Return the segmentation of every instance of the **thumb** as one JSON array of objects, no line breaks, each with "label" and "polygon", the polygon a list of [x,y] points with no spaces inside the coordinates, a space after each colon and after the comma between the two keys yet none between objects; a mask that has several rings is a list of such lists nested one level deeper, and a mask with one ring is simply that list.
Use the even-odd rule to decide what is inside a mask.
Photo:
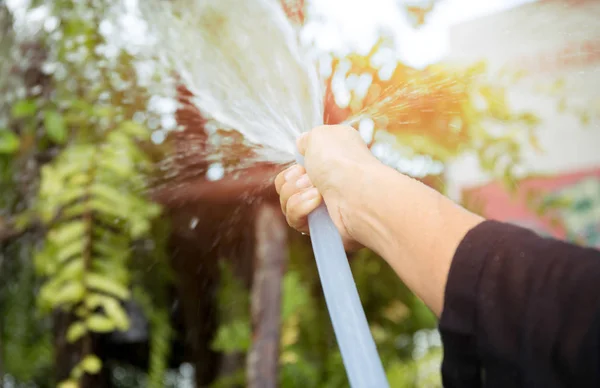
[{"label": "thumb", "polygon": [[305,132],[300,135],[297,140],[297,145],[298,151],[300,155],[305,156],[306,151],[308,147],[308,143],[310,132]]}]

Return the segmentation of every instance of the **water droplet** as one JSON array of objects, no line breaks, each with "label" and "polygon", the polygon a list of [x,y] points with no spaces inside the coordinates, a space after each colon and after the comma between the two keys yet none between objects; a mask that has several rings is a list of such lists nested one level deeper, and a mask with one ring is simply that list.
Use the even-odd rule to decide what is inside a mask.
[{"label": "water droplet", "polygon": [[177,125],[177,122],[173,114],[166,114],[161,117],[161,125],[164,131],[165,130],[170,130],[174,129]]},{"label": "water droplet", "polygon": [[151,139],[154,144],[162,144],[164,141],[166,137],[164,131],[158,130],[157,131],[153,131],[151,135]]},{"label": "water droplet", "polygon": [[55,62],[50,62],[46,61],[48,62],[44,62],[41,69],[44,74],[49,75],[55,72],[57,68],[57,63]]},{"label": "water droplet", "polygon": [[206,174],[206,178],[210,181],[214,181],[222,179],[225,171],[223,165],[219,163],[213,163],[215,164],[211,164],[207,170]]},{"label": "water droplet", "polygon": [[41,85],[37,85],[31,88],[31,94],[33,95],[37,95],[41,94],[42,90],[43,90]]},{"label": "water droplet", "polygon": [[44,30],[49,33],[53,32],[58,27],[59,23],[59,19],[55,16],[51,16],[47,18],[46,19],[44,23]]},{"label": "water droplet", "polygon": [[372,119],[368,118],[363,118],[359,123],[359,132],[361,136],[366,143],[370,143],[373,139],[374,131],[374,123]]},{"label": "water droplet", "polygon": [[102,35],[107,36],[111,35],[114,31],[115,29],[113,23],[108,20],[104,20],[100,23],[99,27],[99,31]]}]

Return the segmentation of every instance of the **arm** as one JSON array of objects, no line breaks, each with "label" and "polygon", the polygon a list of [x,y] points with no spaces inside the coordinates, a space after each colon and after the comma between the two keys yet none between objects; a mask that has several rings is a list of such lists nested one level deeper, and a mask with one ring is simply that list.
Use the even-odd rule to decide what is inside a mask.
[{"label": "arm", "polygon": [[467,211],[429,187],[378,162],[364,166],[360,176],[361,186],[356,188],[359,201],[354,207],[350,233],[359,241],[372,249],[384,258],[409,287],[439,316],[442,311],[444,303],[444,292],[452,259],[459,244],[468,231],[484,220],[480,217]]},{"label": "arm", "polygon": [[[317,127],[298,139],[299,151],[304,155],[306,170],[297,166],[277,176],[276,187],[289,224],[301,231],[306,231],[306,216],[319,205],[321,199],[314,191],[321,193],[334,223],[345,241],[360,243],[378,252],[414,292],[440,317],[440,328],[445,346],[444,376],[461,380],[447,386],[480,386],[482,366],[487,375],[495,373],[499,381],[506,381],[505,370],[526,375],[536,374],[541,379],[524,381],[523,386],[554,386],[538,382],[542,379],[559,377],[570,386],[582,387],[599,375],[600,327],[600,252],[553,240],[543,239],[524,229],[484,220],[460,207],[428,187],[376,161],[354,129],[340,126]],[[493,369],[494,364],[512,368]],[[475,384],[465,385],[465,378]]]},{"label": "arm", "polygon": [[356,229],[352,231],[383,257],[414,292],[424,300],[440,318],[440,329],[445,347],[444,377],[460,376],[461,381],[447,381],[447,386],[466,386],[464,378],[472,373],[472,378],[480,379],[478,370],[484,370],[491,381],[505,381],[507,372],[520,373],[524,386],[552,386],[553,382],[562,381],[566,386],[599,387],[600,351],[600,251],[542,237],[526,229],[494,221],[484,221],[426,186],[384,167],[366,169],[362,206],[356,210]]}]

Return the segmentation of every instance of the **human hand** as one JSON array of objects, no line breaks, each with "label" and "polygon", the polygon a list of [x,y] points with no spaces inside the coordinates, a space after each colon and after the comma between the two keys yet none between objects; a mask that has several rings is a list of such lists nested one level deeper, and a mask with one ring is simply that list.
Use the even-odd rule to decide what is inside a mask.
[{"label": "human hand", "polygon": [[371,165],[378,163],[356,130],[346,126],[320,126],[301,136],[297,141],[300,154],[304,156],[305,167],[294,165],[279,174],[274,182],[279,195],[282,209],[290,226],[303,233],[308,233],[308,215],[320,205],[324,199],[330,215],[340,234],[347,250],[359,249],[364,243],[353,231],[353,210],[362,207],[360,192],[362,178]]},{"label": "human hand", "polygon": [[296,165],[279,174],[275,181],[283,212],[292,227],[304,233],[308,232],[307,216],[324,201],[332,220],[340,233],[347,250],[352,250],[362,245],[368,247],[381,256],[416,294],[439,316],[443,308],[444,292],[451,262],[458,246],[468,231],[484,220],[462,208],[436,191],[420,182],[384,165],[373,156],[355,129],[345,126],[321,126],[298,138],[298,150],[304,157],[304,168]]}]

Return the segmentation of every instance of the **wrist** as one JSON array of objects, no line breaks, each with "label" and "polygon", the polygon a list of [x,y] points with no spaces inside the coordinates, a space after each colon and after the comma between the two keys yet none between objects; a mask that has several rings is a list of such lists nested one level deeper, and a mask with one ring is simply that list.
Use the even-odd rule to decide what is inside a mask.
[{"label": "wrist", "polygon": [[355,167],[352,172],[353,178],[349,193],[345,193],[340,209],[342,219],[349,234],[361,244],[373,250],[381,256],[397,242],[392,234],[392,230],[386,222],[385,208],[398,201],[397,194],[387,189],[391,179],[397,179],[401,174],[385,165],[375,158]]}]

